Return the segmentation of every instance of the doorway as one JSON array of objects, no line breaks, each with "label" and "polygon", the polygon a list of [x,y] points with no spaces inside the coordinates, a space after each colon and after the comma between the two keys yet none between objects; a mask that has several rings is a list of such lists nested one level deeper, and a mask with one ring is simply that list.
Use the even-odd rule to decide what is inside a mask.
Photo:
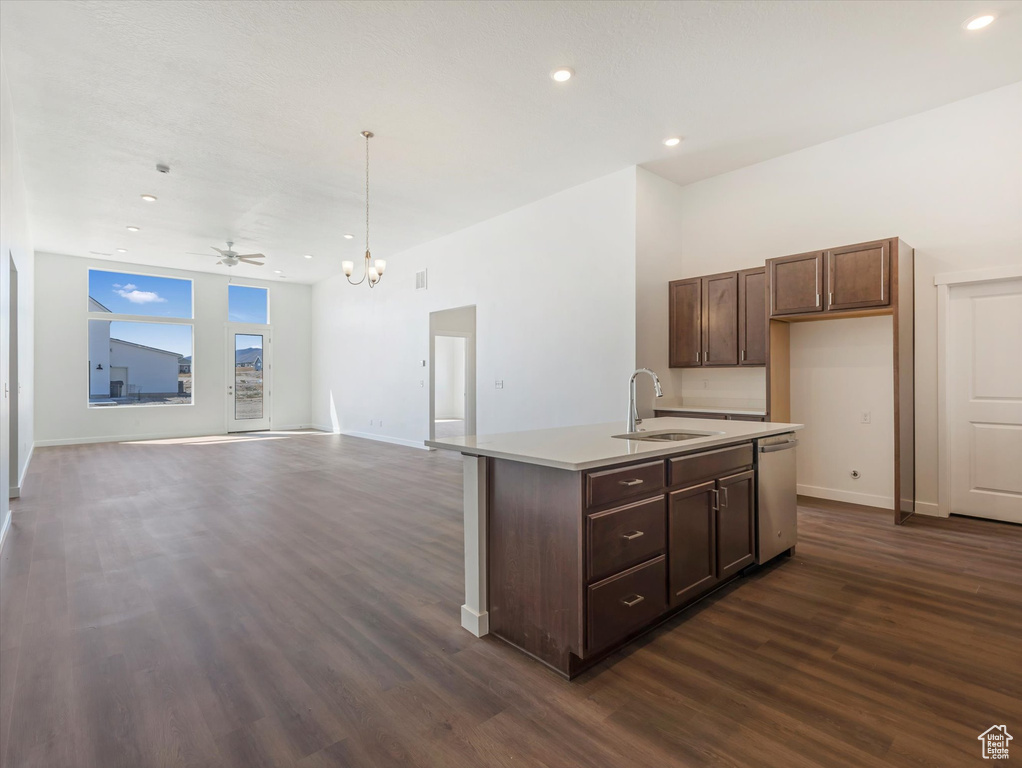
[{"label": "doorway", "polygon": [[264,325],[245,325],[231,323],[227,328],[225,353],[226,367],[226,427],[228,432],[258,431],[271,429],[271,340],[269,327]]},{"label": "doorway", "polygon": [[429,439],[439,439],[476,434],[475,311],[475,306],[468,306],[430,313],[429,408]]},{"label": "doorway", "polygon": [[941,466],[947,473],[946,513],[1002,520],[1022,524],[1022,430],[1022,359],[1011,347],[1022,331],[1022,277],[1008,279],[952,285],[947,289],[943,376],[946,387],[945,400],[946,442]]}]

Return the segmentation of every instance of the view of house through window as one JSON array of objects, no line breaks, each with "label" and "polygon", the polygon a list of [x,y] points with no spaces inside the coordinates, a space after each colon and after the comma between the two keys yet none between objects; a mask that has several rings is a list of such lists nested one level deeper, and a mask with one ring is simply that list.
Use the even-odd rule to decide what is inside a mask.
[{"label": "view of house through window", "polygon": [[[89,270],[89,324],[88,402],[91,407],[174,404],[190,404],[192,400],[193,306],[191,280],[96,270]],[[138,317],[152,318],[138,321]]]}]

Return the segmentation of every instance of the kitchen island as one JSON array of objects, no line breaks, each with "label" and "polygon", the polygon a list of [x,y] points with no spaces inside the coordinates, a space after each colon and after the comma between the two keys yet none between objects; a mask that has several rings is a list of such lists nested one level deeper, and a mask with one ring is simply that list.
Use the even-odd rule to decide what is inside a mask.
[{"label": "kitchen island", "polygon": [[[493,633],[570,678],[637,636],[733,579],[757,560],[757,444],[803,428],[798,424],[655,417],[642,422],[642,430],[623,440],[621,423],[614,423],[427,441],[429,447],[463,453],[466,597],[462,610],[462,626],[477,636]],[[792,502],[795,494],[793,467],[788,482]]]}]

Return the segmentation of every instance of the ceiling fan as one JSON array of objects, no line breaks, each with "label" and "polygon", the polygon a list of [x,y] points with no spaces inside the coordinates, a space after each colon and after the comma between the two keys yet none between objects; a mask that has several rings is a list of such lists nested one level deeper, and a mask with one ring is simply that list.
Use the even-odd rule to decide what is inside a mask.
[{"label": "ceiling fan", "polygon": [[[226,250],[211,246],[213,250],[220,254],[221,259],[216,263],[232,267],[242,262],[258,266],[264,265],[263,261],[257,261],[257,259],[266,259],[265,255],[261,253],[247,254],[239,254],[233,250],[233,241],[227,241],[227,248]],[[195,255],[205,255],[203,254],[192,254]]]}]

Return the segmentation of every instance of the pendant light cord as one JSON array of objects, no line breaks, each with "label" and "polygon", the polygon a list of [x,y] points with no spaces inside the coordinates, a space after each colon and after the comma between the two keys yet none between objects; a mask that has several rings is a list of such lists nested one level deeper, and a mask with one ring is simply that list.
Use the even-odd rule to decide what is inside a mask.
[{"label": "pendant light cord", "polygon": [[366,259],[369,258],[369,216],[370,211],[369,194],[369,140],[370,136],[368,131],[365,136],[366,144]]}]

